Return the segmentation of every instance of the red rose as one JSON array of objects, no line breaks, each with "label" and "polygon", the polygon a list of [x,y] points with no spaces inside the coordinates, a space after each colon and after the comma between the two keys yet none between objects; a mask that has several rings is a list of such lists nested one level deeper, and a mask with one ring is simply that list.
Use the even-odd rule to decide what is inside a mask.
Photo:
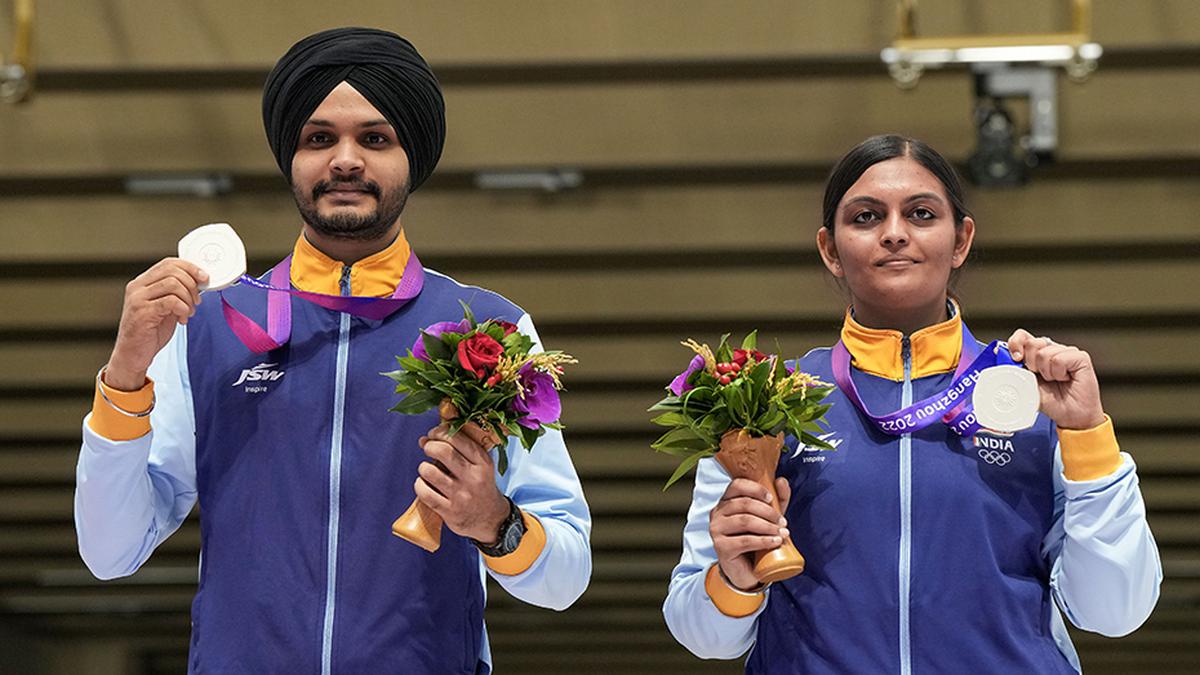
[{"label": "red rose", "polygon": [[505,336],[509,335],[517,331],[517,326],[510,322],[493,318],[491,321],[502,328]]},{"label": "red rose", "polygon": [[740,366],[744,366],[749,359],[755,362],[762,362],[767,360],[767,355],[757,350],[752,350],[736,349],[732,360]]},{"label": "red rose", "polygon": [[478,333],[458,343],[457,352],[459,363],[465,370],[482,379],[495,367],[504,351],[503,345],[486,334]]}]

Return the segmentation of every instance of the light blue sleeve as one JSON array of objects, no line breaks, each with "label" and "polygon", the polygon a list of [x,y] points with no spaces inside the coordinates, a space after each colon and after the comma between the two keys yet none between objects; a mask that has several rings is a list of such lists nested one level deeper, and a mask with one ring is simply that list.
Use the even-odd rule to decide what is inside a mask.
[{"label": "light blue sleeve", "polygon": [[1043,542],[1043,552],[1052,564],[1050,583],[1055,598],[1071,623],[1079,628],[1111,637],[1123,636],[1137,629],[1149,616],[1159,598],[1162,570],[1157,546],[1149,527],[1133,459],[1126,453],[1121,453],[1122,463],[1112,475],[1088,481],[1071,481],[1062,476],[1061,449],[1055,449],[1056,523]]},{"label": "light blue sleeve", "polygon": [[[590,543],[591,519],[579,479],[569,456],[561,431],[549,430],[527,452],[517,439],[510,439],[507,449],[510,464],[504,476],[497,473],[497,486],[524,511],[537,517],[546,532],[546,546],[529,569],[517,575],[503,575],[487,569],[488,573],[513,596],[527,603],[557,610],[565,609],[581,596],[589,584],[592,566]],[[541,351],[541,344],[531,319],[526,313],[517,324],[520,331],[534,340],[534,351]]]},{"label": "light blue sleeve", "polygon": [[143,437],[127,441],[111,441],[93,432],[84,418],[82,445],[77,465],[74,512],[79,551],[87,567],[97,578],[105,580],[131,575],[148,559],[155,548],[177,530],[196,502],[195,442],[193,411],[187,369],[186,329],[180,325],[171,339],[155,358],[147,374],[155,381],[155,405],[150,417],[152,431]]},{"label": "light blue sleeve", "polygon": [[735,659],[746,653],[754,644],[757,619],[769,602],[769,588],[767,598],[753,614],[739,618],[728,617],[717,608],[705,590],[705,578],[710,567],[718,562],[709,531],[709,514],[729,485],[731,478],[714,458],[704,458],[697,465],[693,495],[683,535],[683,550],[680,562],[673,570],[663,611],[668,628],[677,641],[698,657],[708,659]]}]

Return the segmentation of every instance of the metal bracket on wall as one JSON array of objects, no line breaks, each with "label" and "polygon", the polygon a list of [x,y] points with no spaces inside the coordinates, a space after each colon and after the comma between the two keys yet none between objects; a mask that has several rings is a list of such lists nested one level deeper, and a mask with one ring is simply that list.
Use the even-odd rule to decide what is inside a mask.
[{"label": "metal bracket on wall", "polygon": [[33,40],[34,0],[16,0],[14,7],[14,20],[13,55],[11,60],[4,60],[0,54],[0,100],[15,103],[26,101],[32,94],[34,75],[32,44]]},{"label": "metal bracket on wall", "polygon": [[1073,81],[1083,81],[1095,70],[1103,50],[1099,44],[1090,41],[1091,19],[1091,0],[1069,0],[1072,20],[1071,30],[1065,32],[1001,35],[978,35],[927,37],[916,37],[916,0],[898,0],[898,34],[892,45],[882,50],[881,58],[899,87],[907,89],[916,86],[924,70],[950,65],[1005,64],[1023,63],[1054,67],[1061,66]]}]

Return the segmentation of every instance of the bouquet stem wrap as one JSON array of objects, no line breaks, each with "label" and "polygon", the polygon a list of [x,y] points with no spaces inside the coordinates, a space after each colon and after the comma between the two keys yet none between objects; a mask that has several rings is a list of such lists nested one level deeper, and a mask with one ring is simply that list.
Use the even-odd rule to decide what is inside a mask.
[{"label": "bouquet stem wrap", "polygon": [[[772,436],[754,437],[744,429],[733,429],[721,436],[720,448],[715,457],[733,478],[746,478],[754,481],[764,487],[772,497],[771,506],[779,512],[779,500],[775,485],[775,475],[785,438],[782,432]],[[806,562],[789,537],[785,537],[780,547],[767,551],[760,551],[755,554],[754,575],[764,584],[783,580],[802,573]]]},{"label": "bouquet stem wrap", "polygon": [[[415,497],[413,502],[405,512],[392,523],[393,534],[430,552],[435,552],[440,548],[441,533],[444,522],[440,515]],[[502,439],[493,431],[483,429],[475,423],[468,423],[462,427],[460,431],[467,434],[469,438],[487,450],[501,445]],[[459,411],[448,399],[444,399],[437,408],[442,422],[447,423],[459,417]]]}]

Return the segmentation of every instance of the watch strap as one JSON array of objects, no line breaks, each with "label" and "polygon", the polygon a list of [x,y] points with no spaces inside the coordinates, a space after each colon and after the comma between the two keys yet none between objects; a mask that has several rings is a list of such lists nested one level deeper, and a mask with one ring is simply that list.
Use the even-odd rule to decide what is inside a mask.
[{"label": "watch strap", "polygon": [[472,538],[472,543],[485,555],[491,557],[501,557],[509,554],[516,550],[525,532],[524,521],[521,511],[512,499],[506,496],[505,498],[510,506],[508,515],[501,523],[498,529],[496,543],[492,545],[486,545]]}]

